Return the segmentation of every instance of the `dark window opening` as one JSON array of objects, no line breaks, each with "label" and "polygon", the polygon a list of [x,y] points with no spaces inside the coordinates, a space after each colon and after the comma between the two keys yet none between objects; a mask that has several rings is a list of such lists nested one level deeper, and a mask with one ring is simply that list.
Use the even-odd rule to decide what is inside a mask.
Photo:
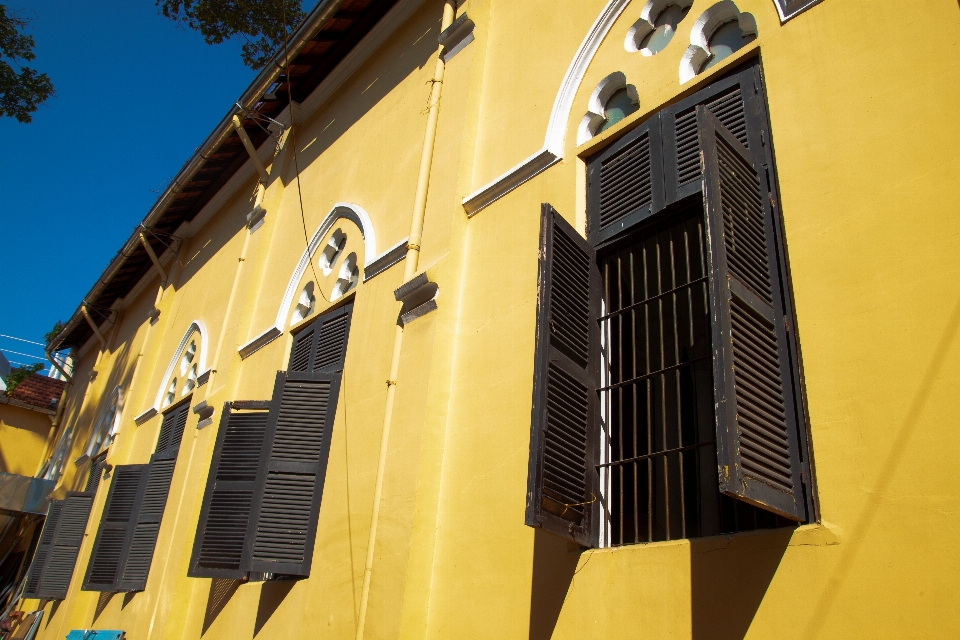
[{"label": "dark window opening", "polygon": [[608,546],[706,536],[792,525],[789,520],[719,493],[714,408],[710,309],[702,206],[697,204],[668,215],[660,222],[598,257],[603,284],[601,389],[602,443],[599,469],[602,492],[601,545]]}]

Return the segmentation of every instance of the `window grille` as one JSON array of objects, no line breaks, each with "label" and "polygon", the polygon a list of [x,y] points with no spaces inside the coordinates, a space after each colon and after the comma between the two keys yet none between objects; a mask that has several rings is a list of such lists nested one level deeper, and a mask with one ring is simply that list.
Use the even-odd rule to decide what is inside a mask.
[{"label": "window grille", "polygon": [[671,215],[668,219],[599,256],[603,284],[601,392],[602,442],[599,470],[602,490],[601,546],[607,546],[678,539],[791,525],[782,517],[719,493],[715,436],[710,311],[702,206],[694,206]]}]

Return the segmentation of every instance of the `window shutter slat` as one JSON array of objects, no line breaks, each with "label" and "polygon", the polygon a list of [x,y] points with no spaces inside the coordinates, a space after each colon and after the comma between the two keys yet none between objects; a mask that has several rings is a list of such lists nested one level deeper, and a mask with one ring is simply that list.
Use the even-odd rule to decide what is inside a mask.
[{"label": "window shutter slat", "polygon": [[154,455],[175,459],[181,443],[189,413],[190,403],[186,401],[167,411],[164,415]]},{"label": "window shutter slat", "polygon": [[599,418],[597,388],[599,357],[599,273],[593,248],[549,205],[544,204],[542,211],[534,390],[526,514],[526,525],[545,529],[587,547],[596,545],[595,519],[597,512],[597,453]]},{"label": "window shutter slat", "polygon": [[145,486],[140,502],[132,534],[128,543],[123,567],[118,586],[120,591],[141,591],[145,589],[150,568],[176,462],[176,459],[155,459],[150,463]]},{"label": "window shutter slat", "polygon": [[188,575],[192,577],[203,577],[239,579],[245,577],[248,570],[242,567],[242,558],[246,543],[258,472],[261,462],[268,414],[267,410],[247,411],[234,411],[228,403],[223,411],[200,514]]},{"label": "window shutter slat", "polygon": [[660,115],[656,114],[589,161],[587,171],[587,193],[592,205],[589,210],[596,213],[588,220],[587,236],[593,246],[607,241],[661,209],[664,202]]},{"label": "window shutter slat", "polygon": [[704,106],[745,148],[759,147],[759,109],[756,96],[754,70],[751,68],[714,83],[663,111],[662,120],[665,196],[666,204],[671,204],[700,191],[702,182],[700,159],[701,148],[696,111],[699,106]]},{"label": "window shutter slat", "polygon": [[350,303],[319,316],[316,320],[295,335],[291,352],[288,369],[289,372],[334,372],[342,369],[354,304]]},{"label": "window shutter slat", "polygon": [[754,154],[703,105],[697,109],[698,133],[702,154],[703,195],[709,252],[714,355],[714,375],[720,491],[799,522],[807,518],[800,473],[801,463],[791,361],[789,351],[773,219],[764,172]]},{"label": "window shutter slat", "polygon": [[52,546],[56,528],[62,512],[64,501],[57,500],[50,503],[38,544],[30,568],[25,587],[24,596],[28,598],[41,598],[37,591],[42,573]]},{"label": "window shutter slat", "polygon": [[105,453],[92,461],[86,485],[84,489],[84,493],[90,493],[95,495],[102,477],[103,469],[105,462]]},{"label": "window shutter slat", "polygon": [[115,468],[85,577],[81,590],[109,592],[119,591],[119,578],[129,544],[135,527],[137,511],[149,470],[149,465],[122,465]]},{"label": "window shutter slat", "polygon": [[352,314],[353,304],[349,304],[323,315],[317,320],[316,345],[314,352],[312,372],[333,372],[342,370]]},{"label": "window shutter slat", "polygon": [[58,520],[53,540],[36,592],[37,596],[41,598],[61,600],[65,598],[76,564],[93,500],[93,495],[82,492],[68,492],[64,498],[62,511]]},{"label": "window shutter slat", "polygon": [[[268,457],[258,476],[254,506],[247,537],[252,543],[245,552],[244,564],[252,571],[305,577],[309,575],[318,518],[341,377],[340,373],[314,372],[278,372],[265,441]],[[340,315],[345,322],[349,322],[349,316]],[[336,347],[342,355],[344,347]],[[345,335],[338,339],[345,343]]]}]

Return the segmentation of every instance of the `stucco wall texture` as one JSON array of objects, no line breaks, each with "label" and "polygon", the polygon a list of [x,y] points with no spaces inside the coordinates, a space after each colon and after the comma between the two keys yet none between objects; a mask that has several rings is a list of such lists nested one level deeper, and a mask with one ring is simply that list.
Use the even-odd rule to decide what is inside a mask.
[{"label": "stucco wall texture", "polygon": [[[419,266],[439,286],[438,309],[405,327],[366,616],[365,638],[943,638],[960,636],[960,481],[954,460],[960,441],[955,407],[960,371],[960,213],[954,193],[959,172],[960,8],[954,0],[825,0],[782,25],[772,0],[735,0],[757,22],[757,40],[683,85],[677,73],[695,21],[714,2],[695,0],[668,47],[652,57],[626,51],[623,40],[645,2],[624,0],[465,0],[456,11],[475,22],[474,41],[447,62]],[[583,551],[524,524],[533,375],[540,204],[548,201],[582,232],[586,208],[583,160],[647,117],[750,59],[762,64],[793,290],[821,521],[798,528]],[[369,215],[370,230],[345,217],[335,221],[361,265],[371,260],[362,237],[374,230],[378,255],[408,237],[443,2],[424,0],[334,95],[304,114],[268,165],[264,224],[251,232],[245,224],[257,183],[251,176],[186,235],[163,290],[156,272],[123,305],[102,349],[95,339],[81,349],[60,424],[77,430],[60,489],[82,486],[87,468],[74,465],[116,386],[124,388],[120,429],[107,457],[112,466],[147,462],[156,441],[161,415],[135,424],[171,381],[164,376],[192,322],[202,323],[209,382],[193,390],[192,405],[204,401],[216,409],[213,425],[197,430],[198,415],[189,415],[145,592],[113,595],[80,590],[110,481],[100,486],[67,600],[46,604],[39,640],[62,638],[72,629],[124,629],[129,640],[356,637],[397,311],[393,290],[402,284],[403,262],[358,285],[320,516],[311,576],[297,582],[236,582],[186,577],[221,409],[228,400],[267,400],[290,351],[290,309],[281,308],[285,290],[319,279],[315,314],[327,309],[337,274],[306,272],[291,282],[309,236],[343,203],[357,205]],[[556,114],[565,132],[561,160],[468,218],[462,200],[541,149],[557,96],[580,45],[610,6],[624,7],[600,41],[566,112]],[[576,131],[597,82],[621,70],[640,96],[640,110],[578,148]],[[272,326],[281,313],[283,334],[243,359],[238,350]],[[12,442],[0,431],[5,461]]]}]

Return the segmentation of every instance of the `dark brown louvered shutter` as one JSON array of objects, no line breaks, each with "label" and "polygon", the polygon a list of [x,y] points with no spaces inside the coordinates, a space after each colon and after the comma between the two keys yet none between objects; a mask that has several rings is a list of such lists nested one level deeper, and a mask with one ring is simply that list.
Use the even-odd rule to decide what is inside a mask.
[{"label": "dark brown louvered shutter", "polygon": [[85,577],[81,590],[109,592],[119,591],[119,579],[127,549],[130,543],[136,521],[136,515],[150,465],[122,465],[115,468]]},{"label": "dark brown louvered shutter", "polygon": [[254,496],[258,470],[261,465],[264,438],[268,416],[268,410],[241,411],[231,410],[228,402],[223,411],[203,499],[188,575],[192,577],[202,577],[242,579],[248,571],[241,566]]},{"label": "dark brown louvered shutter", "polygon": [[156,447],[155,454],[172,453],[174,458],[179,449],[185,429],[186,422],[189,414],[190,402],[187,400],[176,406],[167,410],[164,414]]},{"label": "dark brown louvered shutter", "polygon": [[626,229],[663,208],[664,204],[660,117],[657,113],[587,163],[587,196],[591,206],[587,234],[591,244],[596,245],[615,237]]},{"label": "dark brown louvered shutter", "polygon": [[700,147],[696,111],[699,106],[705,106],[738,140],[746,148],[758,148],[762,146],[760,139],[762,126],[757,86],[756,68],[752,66],[745,70],[713,83],[689,97],[665,109],[662,113],[662,130],[665,194],[666,204],[672,204],[701,190]]},{"label": "dark brown louvered shutter", "polygon": [[597,538],[595,522],[598,511],[597,460],[599,425],[597,386],[599,375],[599,330],[600,282],[594,249],[549,205],[544,204],[542,208],[533,407],[525,523],[570,539],[585,547],[595,546]]},{"label": "dark brown louvered shutter", "polygon": [[352,316],[353,304],[350,303],[322,315],[294,336],[288,368],[289,372],[330,372],[342,369],[348,335]]},{"label": "dark brown louvered shutter", "polygon": [[59,518],[53,540],[36,592],[37,596],[41,598],[62,600],[66,598],[68,588],[73,575],[93,501],[92,494],[81,492],[68,492],[64,498],[62,511]]},{"label": "dark brown louvered shutter", "polygon": [[87,482],[84,491],[95,495],[102,477],[103,469],[106,463],[105,459],[106,455],[105,453],[92,460]]},{"label": "dark brown louvered shutter", "polygon": [[[245,565],[252,571],[305,577],[309,575],[315,536],[342,373],[278,372],[265,440],[268,453],[266,464],[261,466],[248,536],[252,543],[245,552]],[[346,341],[345,333],[339,340]]]},{"label": "dark brown louvered shutter", "polygon": [[119,577],[118,591],[144,591],[149,572],[176,462],[176,457],[159,458],[156,455],[148,466],[145,487],[141,494],[132,529],[132,535],[128,539],[123,567]]},{"label": "dark brown louvered shutter", "polygon": [[56,528],[62,512],[64,502],[60,499],[50,502],[38,544],[32,560],[24,591],[24,597],[31,598],[39,598],[38,589],[41,576],[52,546]]},{"label": "dark brown louvered shutter", "polygon": [[701,149],[705,215],[709,250],[718,462],[721,492],[800,522],[807,518],[801,482],[801,463],[791,361],[787,341],[783,299],[773,220],[765,176],[755,156],[703,106],[696,111]]}]

